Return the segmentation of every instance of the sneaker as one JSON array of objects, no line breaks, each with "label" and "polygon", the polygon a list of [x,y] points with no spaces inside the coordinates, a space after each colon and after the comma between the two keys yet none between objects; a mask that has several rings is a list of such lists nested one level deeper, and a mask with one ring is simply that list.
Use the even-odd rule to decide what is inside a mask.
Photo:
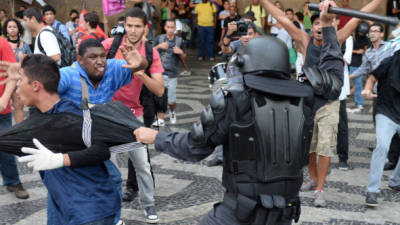
[{"label": "sneaker", "polygon": [[394,163],[389,161],[390,162],[385,163],[384,167],[384,171],[393,170],[394,170],[397,164],[398,163]]},{"label": "sneaker", "polygon": [[209,60],[210,62],[214,62],[215,60],[214,56],[213,58],[212,56]]},{"label": "sneaker", "polygon": [[180,73],[180,76],[190,76],[191,75],[191,71],[184,71]]},{"label": "sneaker", "polygon": [[169,112],[170,118],[170,123],[172,124],[176,124],[176,116],[175,111],[171,112],[172,111]]},{"label": "sneaker", "polygon": [[121,220],[120,220],[115,224],[118,225],[125,225],[125,223]]},{"label": "sneaker", "polygon": [[317,183],[313,180],[311,180],[305,183],[303,182],[302,186],[301,187],[301,191],[311,191],[315,190],[316,186],[317,188]]},{"label": "sneaker", "polygon": [[349,112],[353,113],[357,113],[360,112],[364,109],[362,105],[360,105],[358,106],[349,110],[352,110]]},{"label": "sneaker", "polygon": [[314,193],[314,206],[317,207],[325,207],[326,205],[326,200],[324,194],[325,193],[321,190],[316,190]]},{"label": "sneaker", "polygon": [[122,199],[123,201],[128,202],[132,201],[137,197],[138,193],[138,191],[136,191],[132,188],[126,188],[124,192],[123,191]]},{"label": "sneaker", "polygon": [[145,208],[144,213],[146,218],[146,222],[148,223],[152,223],[152,224],[160,222],[159,221],[159,219],[154,206],[150,206]]},{"label": "sneaker", "polygon": [[367,192],[366,199],[366,204],[367,206],[376,207],[378,206],[377,195],[377,193],[369,192]]},{"label": "sneaker", "polygon": [[389,188],[391,188],[391,189],[396,191],[400,191],[400,185],[394,186],[390,186],[389,184]]},{"label": "sneaker", "polygon": [[21,183],[18,184],[14,186],[7,186],[7,190],[10,192],[14,192],[16,197],[16,198],[23,199],[27,199],[29,198],[29,194],[28,193],[23,187]]},{"label": "sneaker", "polygon": [[340,170],[347,171],[352,169],[347,162],[343,161],[339,161],[338,169]]},{"label": "sneaker", "polygon": [[197,60],[199,61],[203,61],[205,59],[202,57],[198,57]]},{"label": "sneaker", "polygon": [[164,127],[165,125],[165,121],[163,120],[158,118],[158,119],[154,121],[152,125],[156,127]]}]

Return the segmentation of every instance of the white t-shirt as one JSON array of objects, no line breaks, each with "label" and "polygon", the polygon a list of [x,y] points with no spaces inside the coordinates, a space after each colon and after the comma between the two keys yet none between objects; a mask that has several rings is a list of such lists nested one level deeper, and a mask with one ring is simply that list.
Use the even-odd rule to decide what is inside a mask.
[{"label": "white t-shirt", "polygon": [[182,24],[179,19],[175,19],[176,29],[174,33],[176,34],[178,31],[182,31]]},{"label": "white t-shirt", "polygon": [[292,39],[288,32],[283,28],[282,28],[278,31],[277,38],[281,40],[285,43],[289,50],[293,47],[292,40]]},{"label": "white t-shirt", "polygon": [[[40,38],[40,42],[46,55],[50,57],[61,53],[57,40],[56,36],[52,33],[47,31],[43,31],[44,29],[48,29],[53,30],[50,26],[44,26],[46,27],[42,28],[37,37],[35,41],[34,48],[34,54],[45,54],[40,51],[38,44],[39,36]],[[57,63],[61,64],[61,60]]]},{"label": "white t-shirt", "polygon": [[[268,22],[272,23],[273,24],[277,24],[277,20],[273,17],[272,16],[270,13],[268,16]],[[274,26],[272,26],[270,30],[270,33],[273,34],[278,34],[279,30],[279,29]]]},{"label": "white t-shirt", "polygon": [[352,36],[349,36],[346,40],[346,48],[343,58],[345,62],[344,67],[344,75],[343,84],[339,98],[339,100],[343,100],[347,98],[348,95],[350,95],[350,87],[349,74],[348,65],[352,64],[351,63],[353,47],[353,40]]}]

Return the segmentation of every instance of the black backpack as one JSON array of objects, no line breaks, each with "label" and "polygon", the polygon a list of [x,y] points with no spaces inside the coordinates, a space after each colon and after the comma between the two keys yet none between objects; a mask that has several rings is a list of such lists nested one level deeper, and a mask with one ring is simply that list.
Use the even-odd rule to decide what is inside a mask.
[{"label": "black backpack", "polygon": [[72,45],[70,41],[61,34],[61,32],[55,29],[52,30],[48,29],[43,29],[39,34],[37,38],[38,38],[38,46],[40,51],[44,54],[46,54],[46,53],[41,43],[40,34],[43,32],[51,32],[56,38],[60,49],[61,55],[61,63],[60,67],[64,67],[72,65],[76,60],[76,51],[74,47]]}]

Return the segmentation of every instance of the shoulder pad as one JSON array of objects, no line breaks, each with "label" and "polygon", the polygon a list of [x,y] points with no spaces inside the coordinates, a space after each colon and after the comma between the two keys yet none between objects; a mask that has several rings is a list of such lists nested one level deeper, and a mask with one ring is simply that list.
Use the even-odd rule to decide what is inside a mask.
[{"label": "shoulder pad", "polygon": [[205,108],[201,114],[200,118],[203,125],[203,126],[207,128],[208,127],[212,126],[214,122],[214,115],[212,109],[210,105],[207,105],[209,106]]},{"label": "shoulder pad", "polygon": [[209,100],[210,105],[212,110],[217,113],[222,112],[225,108],[225,94],[223,90],[221,89],[217,89],[219,90],[214,91],[211,96]]},{"label": "shoulder pad", "polygon": [[190,133],[193,140],[198,143],[203,143],[205,139],[203,127],[201,122],[199,121],[192,125],[191,131]]}]

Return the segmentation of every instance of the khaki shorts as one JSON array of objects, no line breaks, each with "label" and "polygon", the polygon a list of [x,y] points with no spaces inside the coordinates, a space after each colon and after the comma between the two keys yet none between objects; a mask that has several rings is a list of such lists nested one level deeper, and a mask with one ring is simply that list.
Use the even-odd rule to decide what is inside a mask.
[{"label": "khaki shorts", "polygon": [[313,135],[310,149],[310,153],[316,152],[319,156],[334,157],[334,152],[332,151],[336,148],[337,142],[337,135],[339,119],[339,108],[340,104],[338,100],[333,102],[329,102],[318,110],[316,113],[314,121]]}]

